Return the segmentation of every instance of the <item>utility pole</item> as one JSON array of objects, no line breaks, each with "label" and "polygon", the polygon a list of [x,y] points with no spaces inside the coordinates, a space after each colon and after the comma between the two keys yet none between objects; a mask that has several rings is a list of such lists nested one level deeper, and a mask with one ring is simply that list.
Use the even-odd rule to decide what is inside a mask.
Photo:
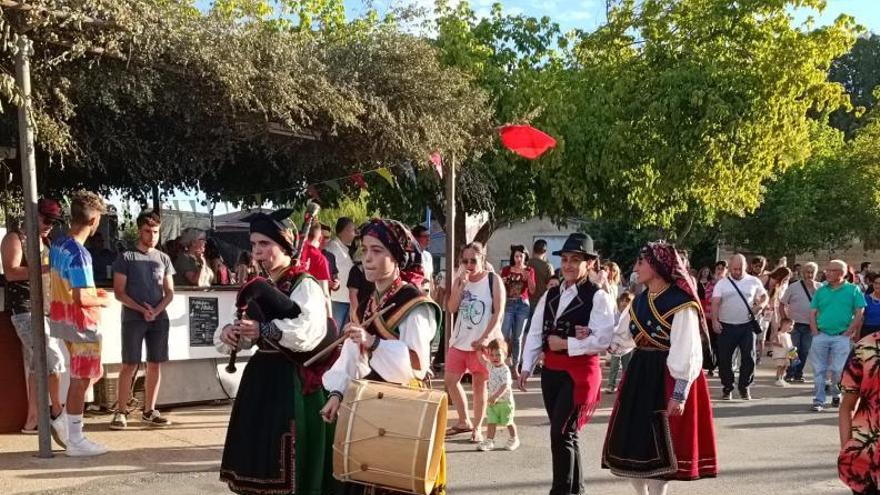
[{"label": "utility pole", "polygon": [[16,80],[22,101],[18,108],[19,143],[25,213],[25,232],[28,239],[26,257],[29,261],[28,265],[31,305],[31,330],[33,337],[33,351],[36,362],[36,370],[38,409],[39,458],[53,458],[51,445],[46,342],[44,323],[44,307],[42,281],[42,262],[41,251],[42,243],[38,226],[37,189],[33,122],[31,114],[32,104],[29,58],[33,52],[32,42],[25,35],[18,38],[16,50]]},{"label": "utility pole", "polygon": [[[451,292],[456,266],[456,249],[455,228],[456,200],[455,196],[456,174],[456,159],[454,153],[450,160],[445,163],[446,195],[446,245],[445,249],[446,253],[446,291],[447,295]],[[454,313],[447,308],[444,308],[445,313],[444,324],[444,344],[446,352],[445,356],[448,356],[449,341],[454,327]]]},{"label": "utility pole", "polygon": [[158,183],[151,186],[152,200],[152,209],[157,215],[161,215],[161,197]]}]

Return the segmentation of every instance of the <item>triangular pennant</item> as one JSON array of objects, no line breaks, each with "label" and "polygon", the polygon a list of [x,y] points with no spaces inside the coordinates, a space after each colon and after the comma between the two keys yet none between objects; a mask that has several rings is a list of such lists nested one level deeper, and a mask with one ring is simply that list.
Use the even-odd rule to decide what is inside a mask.
[{"label": "triangular pennant", "polygon": [[381,167],[376,170],[376,172],[392,186],[395,186],[394,177],[391,171],[386,167]]},{"label": "triangular pennant", "polygon": [[255,198],[255,202],[258,206],[262,206],[263,203],[261,194],[257,194],[253,197]]},{"label": "triangular pennant", "polygon": [[358,188],[362,189],[366,189],[367,185],[365,180],[363,174],[359,173],[356,173],[351,176],[351,178],[353,182]]},{"label": "triangular pennant", "polygon": [[189,201],[191,208],[191,209],[194,214],[197,210],[197,203],[195,200],[191,200]]},{"label": "triangular pennant", "polygon": [[501,127],[498,131],[502,142],[505,147],[518,155],[528,159],[536,159],[545,153],[547,150],[556,146],[556,140],[545,133],[528,125],[508,125]]},{"label": "triangular pennant", "polygon": [[172,200],[173,206],[175,211],[180,211],[180,204],[179,200]]},{"label": "triangular pennant", "polygon": [[430,160],[439,177],[442,179],[443,177],[443,172],[442,157],[439,152],[435,152],[430,155]]}]

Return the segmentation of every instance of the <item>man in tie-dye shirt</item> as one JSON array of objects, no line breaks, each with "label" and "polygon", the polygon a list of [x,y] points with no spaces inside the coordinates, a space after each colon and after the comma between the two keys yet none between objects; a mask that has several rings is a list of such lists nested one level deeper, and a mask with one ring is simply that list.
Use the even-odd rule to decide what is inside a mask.
[{"label": "man in tie-dye shirt", "polygon": [[52,244],[50,252],[50,297],[49,306],[51,335],[66,342],[70,357],[70,383],[67,399],[69,437],[66,450],[67,456],[92,456],[106,453],[106,447],[83,437],[83,414],[85,394],[92,381],[100,378],[103,372],[101,361],[101,336],[98,332],[101,309],[110,303],[110,297],[103,291],[95,288],[91,255],[84,246],[85,241],[96,232],[102,215],[106,209],[103,200],[92,192],[80,192],[73,195],[70,210],[71,227],[67,235],[61,237]]}]

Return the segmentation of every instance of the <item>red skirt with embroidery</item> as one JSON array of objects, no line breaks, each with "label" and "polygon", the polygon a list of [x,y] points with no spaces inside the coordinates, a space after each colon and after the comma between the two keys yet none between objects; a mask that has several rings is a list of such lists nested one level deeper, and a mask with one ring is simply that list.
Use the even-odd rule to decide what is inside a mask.
[{"label": "red skirt with embroidery", "polygon": [[668,417],[666,409],[674,389],[674,382],[666,367],[667,351],[640,348],[635,350],[621,385],[610,420],[602,456],[602,466],[617,476],[674,480],[692,480],[715,477],[718,471],[714,422],[708,386],[705,376],[701,373],[691,386],[682,416]]}]

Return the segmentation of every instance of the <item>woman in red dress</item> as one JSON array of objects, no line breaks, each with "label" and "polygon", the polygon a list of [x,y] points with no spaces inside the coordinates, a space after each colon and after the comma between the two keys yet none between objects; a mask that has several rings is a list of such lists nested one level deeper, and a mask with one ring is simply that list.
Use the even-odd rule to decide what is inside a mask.
[{"label": "woman in red dress", "polygon": [[707,327],[695,287],[674,247],[664,243],[652,243],[642,249],[636,269],[639,283],[648,287],[633,302],[629,311],[622,316],[613,338],[610,351],[617,355],[633,353],[611,416],[602,456],[602,466],[618,476],[631,478],[639,495],[665,495],[669,480],[690,481],[717,475],[715,431],[707,381],[702,371],[702,342],[708,342]]}]

